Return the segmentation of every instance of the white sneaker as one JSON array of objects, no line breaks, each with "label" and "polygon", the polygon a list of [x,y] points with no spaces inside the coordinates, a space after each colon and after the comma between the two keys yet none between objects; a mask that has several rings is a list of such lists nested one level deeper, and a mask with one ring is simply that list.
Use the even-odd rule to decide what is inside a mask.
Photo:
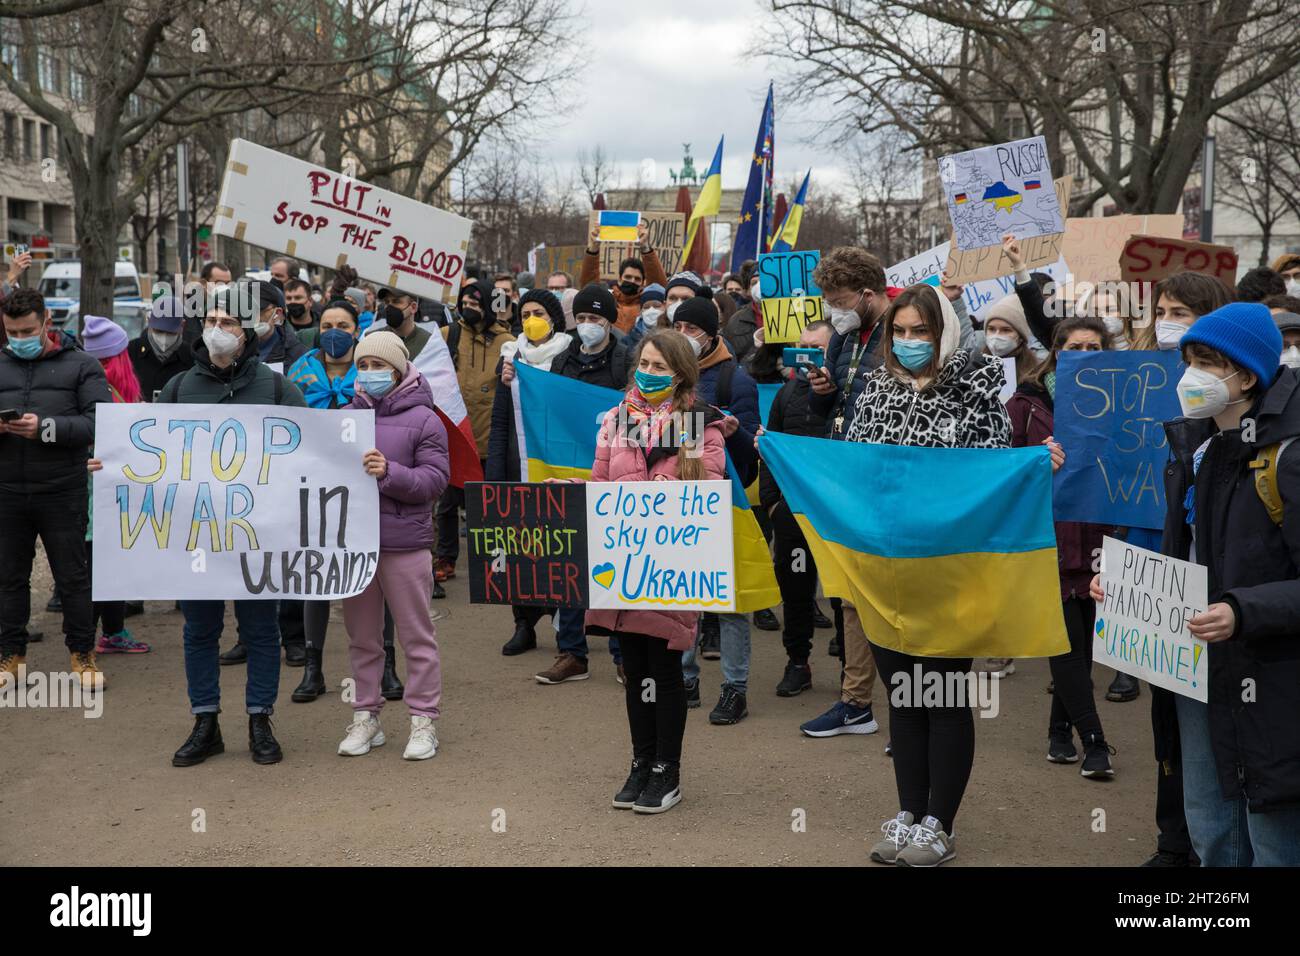
[{"label": "white sneaker", "polygon": [[438,742],[433,719],[427,716],[413,715],[411,719],[411,733],[402,758],[409,760],[422,760],[431,758],[436,755]]},{"label": "white sneaker", "polygon": [[368,753],[372,747],[382,746],[386,741],[377,716],[368,712],[360,711],[354,713],[353,721],[348,727],[346,736],[339,746],[338,751],[339,755],[359,756]]},{"label": "white sneaker", "polygon": [[910,867],[935,867],[955,857],[955,842],[952,836],[943,831],[939,820],[932,816],[926,816],[921,823],[914,824],[909,832],[907,845],[898,852],[895,862],[899,865]]}]

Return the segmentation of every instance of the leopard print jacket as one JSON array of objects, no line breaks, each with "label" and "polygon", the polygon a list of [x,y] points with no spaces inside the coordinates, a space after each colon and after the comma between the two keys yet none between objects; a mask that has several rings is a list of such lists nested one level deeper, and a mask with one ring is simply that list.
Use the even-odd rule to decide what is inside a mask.
[{"label": "leopard print jacket", "polygon": [[999,395],[1004,383],[1001,365],[997,359],[960,348],[954,352],[930,384],[918,393],[911,384],[893,376],[883,364],[867,376],[864,389],[858,399],[846,437],[848,441],[930,447],[997,448],[1010,447],[1010,421]]}]

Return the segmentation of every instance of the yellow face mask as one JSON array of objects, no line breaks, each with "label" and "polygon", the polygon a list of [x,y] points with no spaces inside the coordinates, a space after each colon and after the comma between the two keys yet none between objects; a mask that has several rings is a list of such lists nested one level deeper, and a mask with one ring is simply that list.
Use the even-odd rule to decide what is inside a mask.
[{"label": "yellow face mask", "polygon": [[531,342],[538,342],[546,338],[551,333],[551,325],[547,319],[536,316],[530,316],[523,319],[522,324],[524,333]]}]

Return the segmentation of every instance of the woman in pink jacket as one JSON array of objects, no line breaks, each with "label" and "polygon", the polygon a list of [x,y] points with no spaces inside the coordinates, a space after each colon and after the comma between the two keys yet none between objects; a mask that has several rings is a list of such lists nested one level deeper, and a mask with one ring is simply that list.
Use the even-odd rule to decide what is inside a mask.
[{"label": "woman in pink jacket", "polygon": [[[634,381],[620,405],[606,414],[599,435],[591,481],[638,481],[717,480],[725,478],[723,415],[716,409],[696,402],[695,389],[699,376],[698,362],[685,335],[664,329],[643,339],[634,358]],[[693,644],[697,613],[635,610],[589,610],[585,618],[589,634],[618,636],[623,654],[626,704],[634,754],[629,777],[613,800],[613,807],[644,813],[661,813],[680,803],[679,765],[688,707],[681,668],[682,653]]]}]

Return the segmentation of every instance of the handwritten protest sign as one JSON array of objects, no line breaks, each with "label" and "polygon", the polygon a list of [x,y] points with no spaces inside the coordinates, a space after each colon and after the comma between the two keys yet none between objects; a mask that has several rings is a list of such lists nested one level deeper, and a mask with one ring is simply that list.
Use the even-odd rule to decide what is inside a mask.
[{"label": "handwritten protest sign", "polygon": [[585,487],[579,483],[469,483],[465,487],[468,561],[471,603],[481,603],[581,608],[588,606],[588,583]]},{"label": "handwritten protest sign", "polygon": [[576,284],[580,272],[583,258],[585,254],[585,246],[579,245],[549,246],[537,250],[535,265],[533,269],[538,287],[545,287],[545,277],[554,272],[566,272]]},{"label": "handwritten protest sign", "polygon": [[1175,238],[1181,237],[1183,222],[1181,214],[1165,215],[1122,215],[1102,217],[1075,217],[1067,219],[1063,255],[1076,281],[1100,282],[1121,280],[1119,260],[1125,245],[1134,234]]},{"label": "handwritten protest sign", "polygon": [[97,408],[96,455],[105,465],[93,478],[93,596],[94,600],[341,598],[361,594],[374,575],[379,549],[379,499],[376,481],[362,472],[362,454],[375,446],[374,416],[371,410],[330,411],[274,406],[99,404]]},{"label": "handwritten protest sign", "polygon": [[950,242],[945,242],[909,258],[886,269],[886,285],[901,288],[924,283],[939,288],[941,275],[945,268]]},{"label": "handwritten protest sign", "polygon": [[[960,284],[989,280],[1013,274],[1014,270],[1004,251],[999,238],[998,244],[962,251],[951,243],[945,269],[953,282]],[[1062,232],[1020,239],[1020,250],[1025,269],[1034,270],[1058,261],[1061,257],[1065,234]],[[1061,177],[1054,182],[1058,205],[1063,210],[1069,207],[1071,177]]]},{"label": "handwritten protest sign", "polygon": [[939,161],[940,178],[953,227],[954,245],[963,251],[1000,244],[1003,235],[1009,232],[1021,240],[1064,232],[1063,212],[1055,190],[1044,136],[1030,138],[941,157]]},{"label": "handwritten protest sign", "polygon": [[1208,607],[1207,567],[1166,556],[1107,536],[1102,542],[1101,583],[1106,596],[1098,604],[1094,633],[1093,660],[1166,689],[1206,703],[1208,696],[1208,658],[1206,642],[1190,635],[1188,621]]},{"label": "handwritten protest sign", "polygon": [[820,289],[813,280],[812,274],[820,260],[820,251],[797,251],[782,253],[761,254],[758,258],[757,273],[760,278],[761,307],[764,323],[764,338],[768,343],[797,342],[807,324],[823,319],[823,306]]},{"label": "handwritten protest sign", "polygon": [[735,606],[736,581],[733,555],[731,485],[729,481],[684,481],[680,482],[612,482],[587,484],[587,516],[592,608],[731,611]]},{"label": "handwritten protest sign", "polygon": [[1066,462],[1055,476],[1054,519],[1156,529],[1163,528],[1166,506],[1162,471],[1169,455],[1162,423],[1181,415],[1175,387],[1181,375],[1181,359],[1177,352],[1138,351],[1085,353],[1065,351],[1058,358],[1054,421],[1056,441],[1066,450]]},{"label": "handwritten protest sign", "polygon": [[[686,234],[686,214],[679,212],[653,212],[641,211],[640,220],[647,228],[647,240],[656,253],[666,274],[670,276],[680,270],[681,254]],[[601,242],[598,248],[599,256],[600,280],[619,279],[618,266],[623,260],[630,257],[640,257],[640,252],[634,241],[629,243],[611,242]],[[598,211],[593,210],[589,217],[588,230],[599,226]]]},{"label": "handwritten protest sign", "polygon": [[1198,242],[1186,239],[1146,235],[1134,235],[1126,242],[1121,253],[1119,263],[1121,278],[1123,282],[1155,282],[1179,272],[1187,271],[1205,274],[1218,278],[1231,288],[1235,285],[1239,258],[1232,247]]},{"label": "handwritten protest sign", "polygon": [[463,272],[472,223],[467,219],[344,175],[241,139],[233,139],[213,228],[217,233],[333,268],[350,263],[362,278],[446,304],[452,304]]},{"label": "handwritten protest sign", "polygon": [[[941,274],[945,269],[951,244],[946,242],[886,269],[887,285],[901,287],[922,283],[939,288]],[[1015,291],[1014,276],[1009,272],[992,279],[964,283],[963,296],[968,313],[973,320],[980,321],[990,305]],[[1065,281],[1067,272],[1064,260],[1058,260],[1047,265],[1036,267],[1035,271],[1044,272],[1060,283]]]}]

